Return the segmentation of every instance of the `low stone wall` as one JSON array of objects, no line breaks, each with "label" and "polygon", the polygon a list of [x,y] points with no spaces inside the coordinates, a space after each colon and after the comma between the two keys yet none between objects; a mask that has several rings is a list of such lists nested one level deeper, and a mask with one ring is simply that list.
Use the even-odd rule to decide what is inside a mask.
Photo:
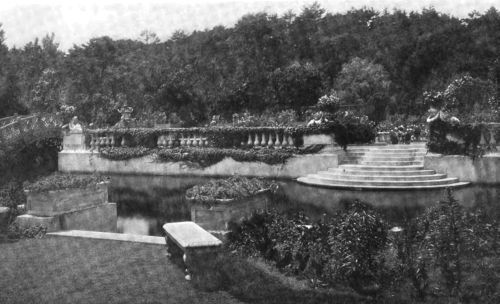
[{"label": "low stone wall", "polygon": [[496,184],[500,184],[500,153],[487,155],[473,159],[471,157],[458,155],[446,155],[430,153],[424,157],[424,167],[427,169],[432,169],[440,173],[445,173],[451,177],[456,177],[460,179],[460,181],[467,181],[475,183]]},{"label": "low stone wall", "polygon": [[59,153],[58,167],[60,172],[90,173],[97,172],[119,174],[141,174],[164,175],[186,175],[209,176],[228,176],[236,174],[243,176],[254,176],[280,178],[295,178],[320,171],[332,167],[338,167],[338,153],[324,153],[305,155],[298,155],[291,158],[284,164],[271,165],[260,162],[240,162],[236,161],[231,158],[226,158],[220,162],[211,166],[205,168],[191,167],[183,162],[156,162],[152,156],[148,156],[120,161],[103,158],[99,156],[99,153],[88,151],[63,151]]},{"label": "low stone wall", "polygon": [[231,222],[238,223],[247,218],[253,213],[258,210],[267,208],[270,203],[270,197],[269,190],[265,191],[252,196],[238,199],[227,200],[212,204],[209,205],[202,202],[197,202],[189,198],[191,213],[191,220],[203,228],[209,231],[227,231]]}]

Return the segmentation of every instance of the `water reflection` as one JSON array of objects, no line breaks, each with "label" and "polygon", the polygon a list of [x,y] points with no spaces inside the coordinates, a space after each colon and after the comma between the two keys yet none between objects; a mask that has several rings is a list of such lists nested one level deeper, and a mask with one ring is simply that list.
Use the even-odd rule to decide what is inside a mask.
[{"label": "water reflection", "polygon": [[[121,175],[111,177],[110,194],[110,201],[118,203],[118,232],[127,233],[157,235],[163,235],[162,227],[164,223],[178,221],[191,220],[191,212],[189,203],[185,200],[185,191],[194,185],[206,182],[215,178],[199,177],[134,176],[125,176]],[[322,188],[303,185],[292,181],[280,181],[281,193],[278,199],[274,201],[271,207],[284,211],[302,211],[314,220],[321,218],[325,214],[331,214],[345,207],[346,201],[358,199],[374,205],[390,221],[397,225],[416,216],[426,208],[445,198],[445,190],[407,191],[354,191]],[[500,185],[474,185],[454,190],[454,196],[461,204],[467,207],[473,207],[479,204],[485,204],[488,208],[496,210],[500,208]]]}]

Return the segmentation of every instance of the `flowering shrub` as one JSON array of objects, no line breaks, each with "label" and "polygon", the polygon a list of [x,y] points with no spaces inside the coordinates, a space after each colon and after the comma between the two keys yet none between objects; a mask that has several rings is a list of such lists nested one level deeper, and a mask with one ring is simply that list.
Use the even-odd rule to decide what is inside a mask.
[{"label": "flowering shrub", "polygon": [[249,178],[237,176],[234,176],[229,178],[220,180],[212,181],[202,185],[197,185],[191,188],[186,191],[186,196],[191,199],[199,201],[207,201],[211,202],[222,199],[237,199],[254,195],[258,192],[264,190],[269,189],[275,185],[273,182],[260,178]]}]

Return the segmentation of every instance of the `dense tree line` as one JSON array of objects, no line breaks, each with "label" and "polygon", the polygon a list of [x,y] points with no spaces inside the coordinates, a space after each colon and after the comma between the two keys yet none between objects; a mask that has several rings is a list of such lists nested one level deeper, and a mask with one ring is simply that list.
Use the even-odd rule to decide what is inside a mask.
[{"label": "dense tree line", "polygon": [[300,114],[306,107],[316,104],[319,97],[334,90],[340,91],[343,103],[368,105],[370,117],[379,121],[387,113],[416,114],[423,112],[423,91],[441,90],[453,79],[466,73],[494,84],[498,93],[500,81],[500,12],[493,8],[482,14],[473,11],[467,18],[461,19],[437,12],[433,9],[425,9],[420,12],[407,12],[399,10],[378,12],[372,9],[354,9],[342,14],[328,13],[316,4],[304,8],[300,14],[288,13],[281,16],[260,13],[243,16],[233,27],[218,26],[211,29],[192,33],[176,32],[166,41],[160,42],[154,33],[145,31],[138,40],[114,40],[108,37],[95,38],[82,45],[76,45],[65,53],[59,49],[52,34],[29,43],[22,48],[7,48],[4,41],[7,34],[0,32],[0,117],[38,111],[64,111],[73,112],[86,122],[100,124],[113,124],[119,119],[118,109],[126,102],[134,108],[136,117],[154,117],[155,113],[178,114],[187,125],[206,120],[215,113],[229,118],[232,113],[246,111],[258,113],[292,108]]}]

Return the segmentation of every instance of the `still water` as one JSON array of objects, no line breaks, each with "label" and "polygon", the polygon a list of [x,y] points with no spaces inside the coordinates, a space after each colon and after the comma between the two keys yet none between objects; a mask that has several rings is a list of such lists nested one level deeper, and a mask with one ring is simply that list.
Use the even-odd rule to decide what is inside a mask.
[{"label": "still water", "polygon": [[[121,175],[113,175],[109,190],[110,202],[116,202],[118,207],[118,232],[148,235],[162,235],[162,225],[168,222],[191,220],[191,213],[189,205],[185,198],[185,190],[197,184],[204,183],[215,178],[199,177],[143,176]],[[346,201],[357,199],[372,204],[391,222],[396,225],[414,217],[430,206],[447,197],[444,190],[406,191],[357,191],[321,188],[303,185],[293,181],[279,181],[281,198],[274,202],[270,207],[284,211],[301,211],[308,215],[312,220],[316,220],[327,214],[331,214],[344,208]],[[473,207],[479,204],[483,205],[490,209],[500,209],[500,185],[473,185],[454,190],[454,196],[464,207]]]}]

